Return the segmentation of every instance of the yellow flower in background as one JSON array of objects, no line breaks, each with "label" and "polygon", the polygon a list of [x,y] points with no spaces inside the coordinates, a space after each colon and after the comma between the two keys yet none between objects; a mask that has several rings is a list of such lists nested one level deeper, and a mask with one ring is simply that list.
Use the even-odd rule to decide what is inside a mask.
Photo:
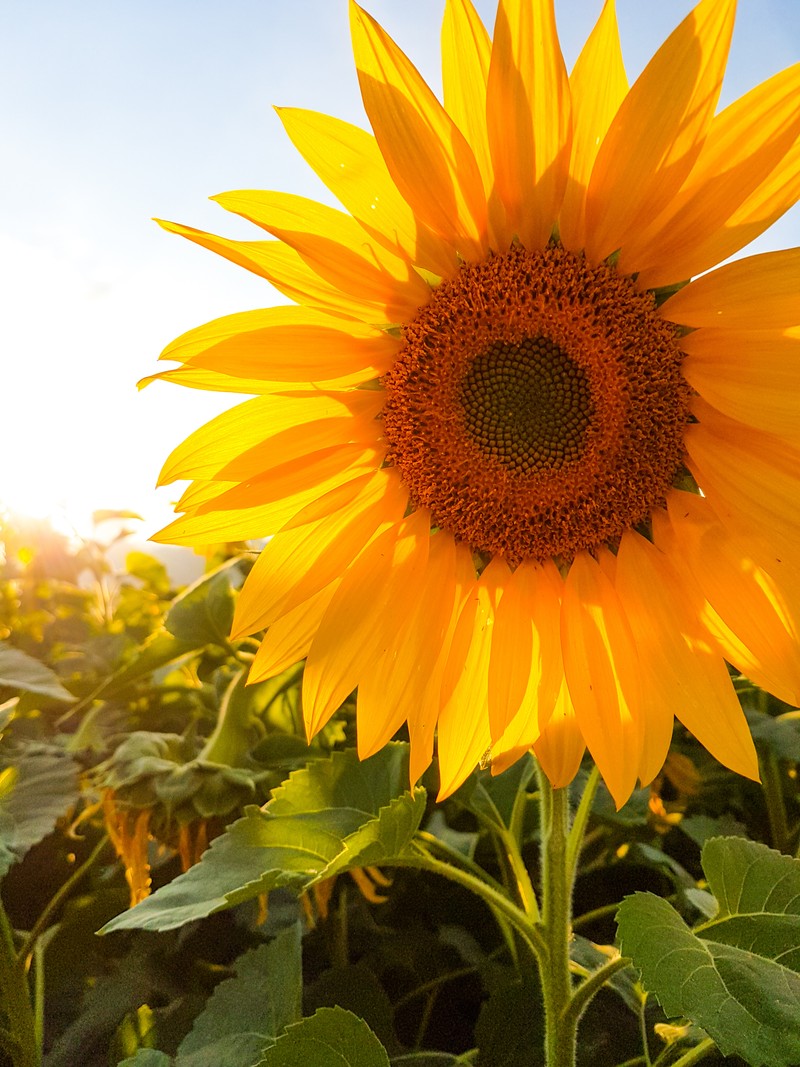
[{"label": "yellow flower in background", "polygon": [[458,787],[488,749],[499,771],[532,747],[555,786],[570,782],[587,746],[618,804],[661,771],[676,716],[719,761],[746,776],[758,777],[756,755],[725,661],[789,704],[800,700],[800,249],[752,256],[703,274],[755,238],[796,201],[800,187],[800,65],[777,75],[715,115],[735,14],[734,0],[702,0],[667,40],[631,88],[624,74],[613,0],[609,0],[569,76],[558,45],[553,0],[501,0],[492,40],[468,0],[447,0],[442,35],[444,105],[382,28],[351,2],[352,36],[361,91],[373,134],[316,112],[282,108],[280,116],[292,142],[345,208],[345,213],[290,194],[237,190],[214,200],[269,232],[271,240],[233,241],[170,223],[162,224],[265,278],[294,303],[222,318],[180,337],[162,355],[183,365],[156,376],[200,388],[256,394],[192,435],[167,461],[161,480],[192,479],[175,520],[157,539],[187,545],[270,536],[240,595],[234,629],[238,637],[268,628],[250,677],[261,680],[306,657],[302,699],[309,734],[315,733],[356,687],[359,753],[368,757],[408,721],[413,779],[429,764],[437,731],[442,797]]}]

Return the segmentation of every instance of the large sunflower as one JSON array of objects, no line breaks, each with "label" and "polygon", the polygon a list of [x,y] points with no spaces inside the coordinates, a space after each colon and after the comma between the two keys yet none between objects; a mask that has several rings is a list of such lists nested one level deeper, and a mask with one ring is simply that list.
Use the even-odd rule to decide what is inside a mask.
[{"label": "large sunflower", "polygon": [[660,770],[676,716],[721,763],[757,778],[757,757],[725,661],[785,702],[800,703],[800,249],[752,256],[703,273],[742,248],[796,201],[800,187],[800,65],[777,75],[715,115],[734,20],[735,0],[703,0],[671,35],[630,89],[624,74],[613,0],[609,0],[569,76],[556,33],[553,0],[501,0],[492,40],[468,0],[447,0],[442,35],[444,105],[384,30],[351,2],[352,34],[361,92],[373,134],[314,111],[279,110],[290,139],[348,213],[287,194],[237,190],[214,199],[278,239],[236,242],[174,224],[163,225],[265,278],[294,304],[229,316],[184,334],[162,354],[184,365],[157,376],[195,387],[257,394],[200,429],[170,456],[161,480],[194,479],[178,506],[185,514],[158,536],[181,545],[270,536],[241,592],[234,634],[268,630],[250,675],[258,681],[306,658],[302,704],[312,735],[356,687],[359,752],[373,754],[407,721],[414,780],[430,762],[436,731],[442,796],[458,786],[487,751],[499,770],[532,747],[555,786],[571,781],[587,745],[618,805]]}]

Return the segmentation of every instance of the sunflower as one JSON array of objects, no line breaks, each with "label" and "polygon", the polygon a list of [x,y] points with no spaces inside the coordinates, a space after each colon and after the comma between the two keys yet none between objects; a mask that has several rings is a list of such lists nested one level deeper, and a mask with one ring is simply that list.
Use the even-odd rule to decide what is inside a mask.
[{"label": "sunflower", "polygon": [[192,435],[167,461],[161,480],[191,479],[175,520],[156,539],[185,545],[268,537],[238,600],[234,636],[268,630],[251,669],[254,682],[306,659],[302,694],[307,730],[312,736],[356,688],[359,753],[367,758],[407,722],[414,781],[430,763],[436,733],[442,797],[452,792],[488,752],[497,772],[532,748],[556,787],[571,781],[587,747],[618,804],[661,771],[676,717],[723,765],[757,779],[757,759],[727,664],[790,705],[800,703],[800,249],[754,255],[711,269],[749,243],[796,201],[800,187],[800,65],[778,74],[716,114],[735,15],[735,0],[701,0],[629,88],[623,66],[613,0],[608,0],[570,75],[557,36],[553,0],[501,0],[491,38],[469,0],[447,0],[442,33],[443,104],[384,30],[354,2],[350,5],[355,62],[371,133],[315,111],[279,109],[288,137],[346,211],[283,193],[236,190],[213,198],[273,238],[238,242],[171,223],[161,224],[264,278],[294,303],[225,317],[180,336],[162,355],[182,365],[154,376],[199,388],[254,394]]}]

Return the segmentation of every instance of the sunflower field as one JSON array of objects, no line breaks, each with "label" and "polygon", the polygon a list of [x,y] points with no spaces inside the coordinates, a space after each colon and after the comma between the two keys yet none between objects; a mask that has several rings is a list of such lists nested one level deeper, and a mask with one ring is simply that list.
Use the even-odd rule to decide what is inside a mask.
[{"label": "sunflower field", "polygon": [[[542,1063],[544,1020],[536,966],[536,914],[541,902],[542,794],[530,756],[499,775],[478,768],[440,805],[434,766],[410,793],[406,731],[364,762],[357,759],[355,703],[350,699],[309,743],[301,716],[299,667],[246,687],[257,644],[228,638],[240,588],[257,555],[243,546],[224,546],[193,585],[177,590],[157,557],[131,550],[116,574],[100,525],[96,541],[76,545],[49,530],[4,528],[0,612],[2,956],[0,962],[3,1062],[16,1067],[105,1067],[110,1064],[247,1067],[284,1064],[534,1067]],[[618,809],[586,761],[568,791],[581,839],[571,838],[574,916],[569,951],[575,1016],[580,1016],[578,1062],[597,1065],[747,1062],[790,1066],[798,1061],[798,986],[800,911],[800,715],[739,677],[735,684],[759,753],[760,785],[724,769],[680,726],[661,774]]]}]

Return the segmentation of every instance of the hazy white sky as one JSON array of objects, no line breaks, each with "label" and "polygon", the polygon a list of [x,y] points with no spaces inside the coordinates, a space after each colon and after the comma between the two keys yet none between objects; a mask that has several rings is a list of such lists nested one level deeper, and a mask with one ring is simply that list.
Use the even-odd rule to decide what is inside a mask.
[{"label": "hazy white sky", "polygon": [[[210,0],[0,0],[0,141],[3,161],[0,172],[0,499],[12,508],[40,515],[60,510],[82,529],[92,508],[133,508],[146,516],[147,533],[169,521],[174,488],[154,491],[155,478],[166,455],[188,432],[230,403],[232,398],[157,384],[138,394],[134,382],[154,370],[157,354],[175,335],[216,316],[284,301],[265,282],[161,230],[148,220],[155,215],[234,236],[253,236],[247,224],[206,201],[209,195],[229,189],[252,187],[283,189],[331,202],[287,140],[271,104],[309,107],[364,124],[349,45],[346,0],[229,0],[224,8]],[[723,104],[800,58],[800,0],[741,0]],[[366,0],[365,4],[437,87],[441,0]],[[617,0],[623,45],[630,80],[692,4],[689,0]],[[563,48],[570,66],[602,5],[600,0],[556,0]],[[800,212],[797,207],[755,247],[759,250],[800,244]],[[495,0],[477,0],[477,7],[491,27]]]}]

